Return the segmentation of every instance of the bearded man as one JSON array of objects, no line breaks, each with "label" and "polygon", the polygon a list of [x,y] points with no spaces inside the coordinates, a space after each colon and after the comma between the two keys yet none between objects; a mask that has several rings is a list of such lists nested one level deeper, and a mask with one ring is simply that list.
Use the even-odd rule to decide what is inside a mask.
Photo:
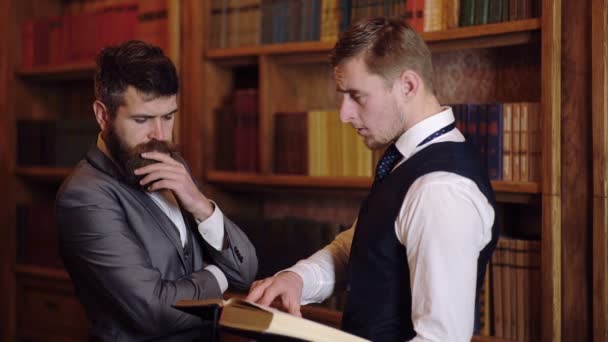
[{"label": "bearded man", "polygon": [[206,197],[195,184],[187,166],[172,144],[173,124],[178,111],[177,98],[179,82],[175,66],[158,48],[139,41],[129,41],[121,45],[104,48],[97,57],[93,110],[101,131],[97,142],[62,185],[57,195],[56,209],[60,235],[60,248],[64,263],[91,323],[90,337],[94,340],[110,341],[155,340],[190,341],[200,337],[201,320],[171,307],[177,300],[219,298],[229,286],[241,290],[249,287],[257,272],[257,260],[254,248],[243,232],[222,213],[217,205]]}]

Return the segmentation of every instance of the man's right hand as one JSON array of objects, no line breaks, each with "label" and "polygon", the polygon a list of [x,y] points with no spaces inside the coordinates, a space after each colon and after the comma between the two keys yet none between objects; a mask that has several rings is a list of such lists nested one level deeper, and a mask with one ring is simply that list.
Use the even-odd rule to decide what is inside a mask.
[{"label": "man's right hand", "polygon": [[300,307],[300,303],[303,285],[303,280],[299,275],[293,272],[287,271],[278,274],[275,276],[253,282],[248,295],[246,299],[263,305],[269,306],[276,298],[279,302],[279,307],[289,313],[297,316],[301,316]]}]

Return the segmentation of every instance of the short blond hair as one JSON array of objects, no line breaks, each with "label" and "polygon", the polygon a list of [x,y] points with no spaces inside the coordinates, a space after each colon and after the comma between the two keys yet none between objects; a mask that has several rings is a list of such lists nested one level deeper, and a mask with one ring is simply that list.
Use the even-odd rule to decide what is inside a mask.
[{"label": "short blond hair", "polygon": [[390,83],[404,70],[413,70],[421,77],[428,91],[433,92],[433,70],[431,54],[429,48],[419,34],[408,25],[403,19],[380,17],[362,21],[351,26],[341,34],[339,39],[331,52],[330,58],[331,64],[335,67],[347,60],[362,55],[368,71],[382,77]]}]

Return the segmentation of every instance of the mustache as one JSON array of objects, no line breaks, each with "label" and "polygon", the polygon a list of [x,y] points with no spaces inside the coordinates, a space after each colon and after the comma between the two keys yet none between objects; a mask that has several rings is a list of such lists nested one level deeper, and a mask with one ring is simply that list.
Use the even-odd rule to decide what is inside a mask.
[{"label": "mustache", "polygon": [[144,158],[141,155],[142,153],[155,151],[172,156],[178,151],[177,145],[171,142],[155,140],[151,140],[148,142],[140,144],[125,152],[127,154],[123,160],[127,171],[132,174],[134,170],[151,164],[158,163],[158,161]]}]

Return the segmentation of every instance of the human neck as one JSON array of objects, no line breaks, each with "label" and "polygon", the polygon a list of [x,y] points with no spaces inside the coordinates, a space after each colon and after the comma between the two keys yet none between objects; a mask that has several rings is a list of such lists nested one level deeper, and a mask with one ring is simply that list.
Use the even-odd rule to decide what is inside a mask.
[{"label": "human neck", "polygon": [[410,118],[406,121],[405,130],[406,131],[420,122],[432,116],[441,112],[441,106],[437,99],[434,95],[430,94],[431,95],[424,95],[414,101],[410,110]]}]

